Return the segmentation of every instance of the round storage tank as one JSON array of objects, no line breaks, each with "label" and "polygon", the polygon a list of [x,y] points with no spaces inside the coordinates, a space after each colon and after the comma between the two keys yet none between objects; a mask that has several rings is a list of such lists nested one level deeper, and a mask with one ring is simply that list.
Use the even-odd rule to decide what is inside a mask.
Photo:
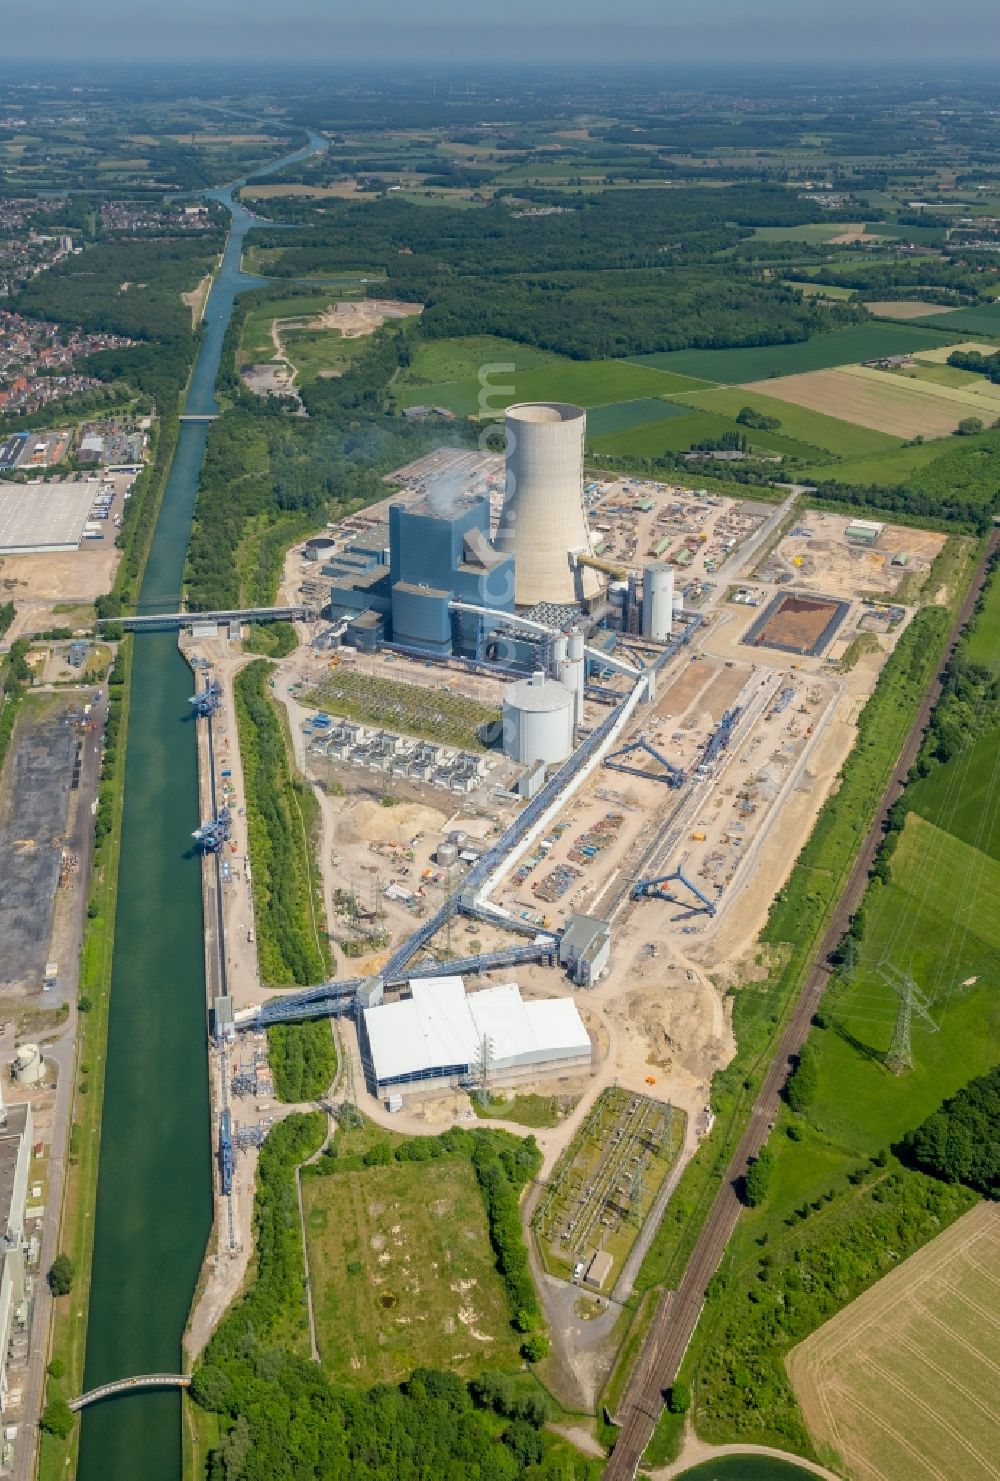
[{"label": "round storage tank", "polygon": [[440,867],[449,868],[456,864],[458,857],[458,849],[455,843],[446,841],[440,843],[436,850],[436,862]]},{"label": "round storage tank", "polygon": [[24,1044],[17,1049],[13,1063],[14,1077],[19,1083],[31,1085],[36,1084],[44,1078],[44,1064],[42,1055],[38,1045],[34,1044]]},{"label": "round storage tank", "polygon": [[523,765],[531,765],[539,761],[549,764],[561,764],[573,750],[575,696],[564,684],[546,679],[543,674],[537,673],[529,679],[514,683],[505,690],[503,705],[503,747],[505,755]]},{"label": "round storage tank", "polygon": [[468,841],[468,835],[466,831],[462,830],[454,830],[449,833],[447,841],[459,850],[465,847]]},{"label": "round storage tank", "polygon": [[304,551],[305,558],[310,560],[319,561],[326,559],[336,548],[336,542],[334,538],[322,536],[309,539],[305,542]]},{"label": "round storage tank", "polygon": [[672,629],[674,593],[674,567],[664,563],[646,565],[643,576],[642,637],[663,643],[670,638]]}]

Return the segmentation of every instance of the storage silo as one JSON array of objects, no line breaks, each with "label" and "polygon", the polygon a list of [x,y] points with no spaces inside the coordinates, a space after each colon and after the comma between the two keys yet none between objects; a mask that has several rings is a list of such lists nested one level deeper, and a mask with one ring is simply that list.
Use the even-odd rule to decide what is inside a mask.
[{"label": "storage silo", "polygon": [[674,568],[664,562],[645,566],[643,578],[642,625],[642,637],[653,641],[664,642],[670,638],[672,630],[674,595]]},{"label": "storage silo", "polygon": [[45,1077],[44,1063],[41,1051],[37,1044],[25,1043],[17,1049],[13,1063],[14,1077],[19,1084],[36,1085]]},{"label": "storage silo", "polygon": [[515,559],[515,601],[518,606],[532,606],[541,601],[567,603],[595,596],[602,586],[597,572],[587,567],[574,567],[571,556],[593,554],[583,501],[583,468],[586,413],[581,407],[565,403],[522,403],[508,407],[505,416],[506,488],[495,545]]},{"label": "storage silo", "polygon": [[568,636],[566,656],[562,661],[557,675],[558,679],[574,695],[574,722],[578,727],[583,721],[585,671],[584,664],[584,638],[581,629],[573,628]]},{"label": "storage silo", "polygon": [[569,756],[573,750],[575,698],[572,692],[561,683],[547,679],[542,671],[538,671],[529,678],[510,685],[504,692],[503,707],[503,749],[507,757],[521,764],[530,765],[538,761],[557,765]]},{"label": "storage silo", "polygon": [[436,863],[443,868],[451,868],[457,863],[458,851],[456,844],[449,841],[442,841],[436,846]]}]

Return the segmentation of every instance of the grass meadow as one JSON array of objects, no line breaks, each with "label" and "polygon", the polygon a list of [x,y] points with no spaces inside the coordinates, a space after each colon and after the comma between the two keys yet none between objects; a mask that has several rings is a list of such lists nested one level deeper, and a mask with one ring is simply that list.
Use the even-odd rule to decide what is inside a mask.
[{"label": "grass meadow", "polygon": [[431,1176],[425,1162],[395,1163],[303,1181],[303,1204],[320,1358],[329,1376],[365,1386],[380,1382],[399,1382],[419,1365],[471,1374],[485,1367],[515,1369],[520,1366],[517,1339],[511,1327],[506,1293],[495,1267],[482,1196],[469,1158],[435,1159]]},{"label": "grass meadow", "polygon": [[590,444],[595,452],[618,456],[658,457],[667,452],[685,452],[698,442],[719,438],[729,432],[745,433],[754,449],[799,458],[814,458],[816,450],[776,432],[766,432],[740,426],[734,419],[708,410],[694,410],[683,404],[670,411],[668,419],[660,420],[608,436],[591,437]]},{"label": "grass meadow", "polygon": [[748,406],[780,421],[779,435],[823,452],[845,458],[890,454],[900,448],[900,440],[882,432],[859,426],[811,409],[794,405],[756,390],[741,388],[716,388],[683,395],[685,403],[698,408],[735,417],[743,407]]}]

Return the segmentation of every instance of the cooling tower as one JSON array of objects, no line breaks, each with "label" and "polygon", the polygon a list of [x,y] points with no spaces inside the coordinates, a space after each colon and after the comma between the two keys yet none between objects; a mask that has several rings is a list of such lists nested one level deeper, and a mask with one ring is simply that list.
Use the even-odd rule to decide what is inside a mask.
[{"label": "cooling tower", "polygon": [[496,540],[496,548],[515,557],[515,601],[518,606],[532,606],[541,601],[570,602],[595,595],[600,589],[600,577],[589,567],[574,568],[572,555],[592,555],[582,496],[584,442],[586,415],[582,408],[564,403],[524,403],[508,407],[505,418],[506,488]]}]

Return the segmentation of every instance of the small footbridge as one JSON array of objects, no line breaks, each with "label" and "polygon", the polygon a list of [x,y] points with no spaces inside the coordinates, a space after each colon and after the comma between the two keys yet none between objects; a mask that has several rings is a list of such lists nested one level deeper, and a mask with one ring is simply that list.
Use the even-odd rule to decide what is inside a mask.
[{"label": "small footbridge", "polygon": [[189,1388],[192,1382],[190,1375],[182,1375],[158,1373],[136,1376],[118,1380],[96,1387],[69,1401],[67,1406],[75,1412],[104,1399],[129,1392],[154,1388]]}]

